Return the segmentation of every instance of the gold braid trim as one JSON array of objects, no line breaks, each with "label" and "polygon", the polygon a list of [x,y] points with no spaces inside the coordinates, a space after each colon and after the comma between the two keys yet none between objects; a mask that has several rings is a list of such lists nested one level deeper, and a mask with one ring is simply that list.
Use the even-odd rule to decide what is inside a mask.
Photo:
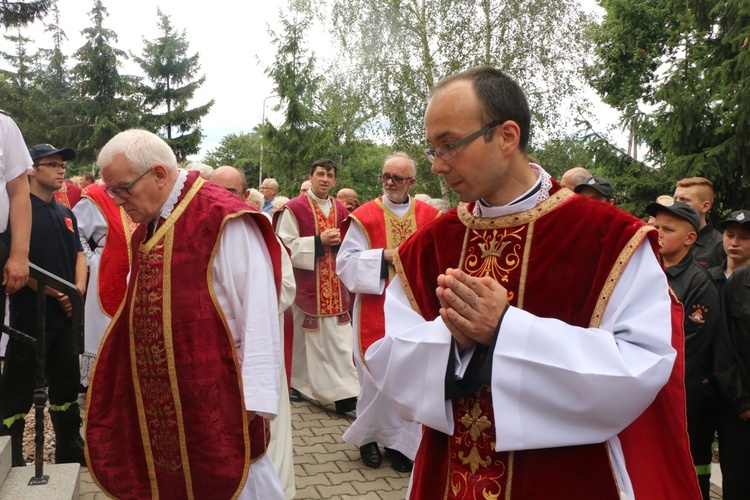
[{"label": "gold braid trim", "polygon": [[632,257],[638,247],[650,231],[656,231],[652,226],[641,226],[624,247],[621,252],[611,270],[599,295],[589,324],[591,328],[598,328],[602,321],[604,312],[614,289],[622,274],[627,264]]},{"label": "gold braid trim", "polygon": [[549,197],[548,199],[538,204],[529,210],[504,216],[492,218],[484,217],[475,217],[468,209],[467,204],[463,203],[459,204],[457,211],[460,220],[470,229],[495,229],[501,227],[509,227],[518,226],[529,223],[544,216],[558,207],[575,194],[567,189],[560,189]]}]

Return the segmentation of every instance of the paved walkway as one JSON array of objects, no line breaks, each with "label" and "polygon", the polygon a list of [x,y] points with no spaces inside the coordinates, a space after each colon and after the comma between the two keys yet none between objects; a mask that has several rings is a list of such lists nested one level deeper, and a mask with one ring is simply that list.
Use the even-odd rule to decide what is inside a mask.
[{"label": "paved walkway", "polygon": [[[342,442],[341,437],[354,417],[336,415],[332,407],[320,407],[312,402],[292,403],[293,437],[297,499],[331,499],[404,500],[408,483],[408,475],[393,471],[385,459],[382,467],[378,469],[367,469],[361,461],[357,447]],[[107,498],[94,484],[86,468],[81,471],[80,500],[103,500]],[[722,500],[720,487],[712,483],[711,500]],[[712,478],[720,484],[720,471]]]},{"label": "paved walkway", "polygon": [[[295,476],[297,492],[296,499],[334,499],[401,500],[405,498],[409,478],[407,474],[400,473],[391,469],[386,458],[380,469],[370,469],[365,467],[360,459],[357,447],[344,443],[341,437],[354,417],[336,415],[332,407],[321,407],[309,402],[292,403],[293,440],[295,467]],[[107,498],[92,481],[87,469],[82,469],[81,476],[80,499],[91,500],[103,500]]]}]

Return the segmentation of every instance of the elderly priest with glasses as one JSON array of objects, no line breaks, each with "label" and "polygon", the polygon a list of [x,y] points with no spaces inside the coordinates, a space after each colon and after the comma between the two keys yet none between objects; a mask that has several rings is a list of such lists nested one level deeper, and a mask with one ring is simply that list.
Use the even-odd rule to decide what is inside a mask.
[{"label": "elderly priest with glasses", "polygon": [[269,428],[267,419],[277,416],[279,387],[279,339],[277,301],[280,281],[280,247],[267,218],[220,186],[200,179],[198,172],[179,169],[174,153],[160,137],[144,130],[128,130],[117,135],[104,146],[97,161],[108,194],[139,226],[132,235],[132,263],[126,296],[103,339],[91,377],[86,424],[86,453],[92,478],[110,496],[118,498],[225,498],[284,499],[277,475],[266,450]]},{"label": "elderly priest with glasses", "polygon": [[396,247],[405,241],[418,229],[435,219],[440,213],[436,208],[412,198],[409,193],[416,181],[416,167],[414,161],[404,153],[398,152],[386,158],[380,178],[384,194],[356,209],[342,224],[343,241],[337,257],[337,273],[347,289],[356,294],[353,312],[354,356],[361,387],[360,395],[357,402],[357,418],[344,435],[344,440],[359,447],[362,460],[368,467],[376,468],[381,465],[382,455],[378,445],[383,445],[392,468],[403,473],[409,472],[421,438],[421,427],[418,423],[404,421],[385,403],[372,382],[363,354],[373,342],[383,337],[385,333],[383,310],[385,288],[395,274],[393,259]]}]

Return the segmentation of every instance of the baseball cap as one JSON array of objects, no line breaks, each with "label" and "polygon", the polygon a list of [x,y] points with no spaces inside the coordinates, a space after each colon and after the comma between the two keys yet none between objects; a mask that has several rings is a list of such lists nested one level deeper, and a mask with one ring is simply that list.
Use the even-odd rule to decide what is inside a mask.
[{"label": "baseball cap", "polygon": [[574,188],[574,191],[579,194],[584,188],[588,187],[593,188],[608,199],[614,198],[614,191],[612,185],[607,178],[591,176],[583,181],[583,182]]},{"label": "baseball cap", "polygon": [[717,223],[717,226],[723,231],[731,223],[738,223],[745,229],[750,230],[750,210],[738,210],[729,214],[727,218]]},{"label": "baseball cap", "polygon": [[61,156],[64,161],[68,161],[74,159],[76,155],[74,150],[70,148],[64,148],[58,149],[49,144],[38,144],[28,149],[32,159],[35,163],[42,158],[58,154]]},{"label": "baseball cap", "polygon": [[667,211],[690,222],[696,231],[700,231],[700,217],[695,209],[691,206],[682,202],[673,201],[664,205],[656,202],[649,204],[646,208],[647,213],[655,217],[659,211]]}]

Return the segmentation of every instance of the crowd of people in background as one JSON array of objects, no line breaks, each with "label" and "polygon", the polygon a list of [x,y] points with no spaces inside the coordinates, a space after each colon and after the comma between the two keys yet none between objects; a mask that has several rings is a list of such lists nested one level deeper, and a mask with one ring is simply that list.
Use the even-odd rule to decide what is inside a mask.
[{"label": "crowd of people in background", "polygon": [[[713,184],[702,176],[683,179],[634,217],[617,208],[617,192],[610,181],[581,166],[567,171],[558,182],[526,154],[529,113],[519,85],[492,68],[476,68],[439,83],[424,116],[431,166],[459,196],[460,204],[412,192],[418,182],[415,161],[400,151],[385,157],[380,177],[382,196],[360,201],[355,186],[337,186],[338,164],[326,158],[301,167],[307,177],[297,192],[284,196],[273,177],[250,189],[244,172],[233,166],[181,165],[164,141],[145,130],[122,131],[103,148],[96,163],[99,179],[89,172],[65,179],[76,151],[43,144],[27,147],[10,117],[0,113],[0,249],[10,326],[36,336],[35,283],[27,279],[29,261],[73,283],[85,295],[85,346],[79,346],[71,334],[69,297],[47,290],[46,340],[50,409],[56,437],[56,462],[86,465],[103,491],[120,498],[145,498],[159,493],[177,497],[292,498],[295,494],[290,402],[314,401],[356,418],[342,438],[356,447],[366,467],[381,467],[385,458],[398,473],[411,475],[412,498],[463,497],[474,491],[510,488],[532,497],[586,483],[595,498],[650,498],[655,490],[708,500],[716,436],[726,500],[750,497],[750,209],[737,207],[712,225]],[[1,434],[11,435],[13,467],[25,465],[21,442],[33,391],[34,349],[12,338],[7,345],[0,389]],[[79,386],[89,390],[85,443],[80,433]],[[498,86],[512,98],[494,95]]]}]

